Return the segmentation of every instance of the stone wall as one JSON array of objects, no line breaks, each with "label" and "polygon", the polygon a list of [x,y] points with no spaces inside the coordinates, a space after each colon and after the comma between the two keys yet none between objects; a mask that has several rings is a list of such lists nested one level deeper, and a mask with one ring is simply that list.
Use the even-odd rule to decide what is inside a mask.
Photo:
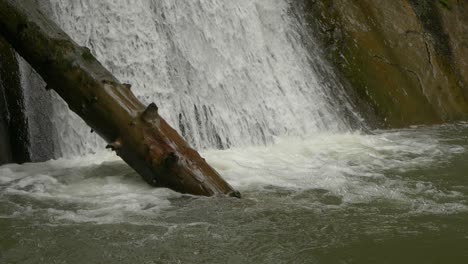
[{"label": "stone wall", "polygon": [[29,139],[27,118],[24,111],[24,101],[23,90],[20,84],[18,62],[15,53],[4,40],[0,38],[0,125],[0,164],[12,162],[21,163],[31,161],[29,149]]},{"label": "stone wall", "polygon": [[468,47],[468,2],[461,0],[391,0],[303,0],[303,12],[313,34],[318,34],[328,58],[350,84],[351,89],[362,99],[368,102],[380,121],[379,127],[401,127],[416,124],[428,124],[468,119],[468,67],[467,63]]}]

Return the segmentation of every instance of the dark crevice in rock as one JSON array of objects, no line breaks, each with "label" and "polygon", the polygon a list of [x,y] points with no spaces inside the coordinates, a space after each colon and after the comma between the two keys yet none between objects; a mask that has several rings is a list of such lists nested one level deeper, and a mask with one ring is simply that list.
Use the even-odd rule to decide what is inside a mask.
[{"label": "dark crevice in rock", "polygon": [[431,0],[408,0],[414,11],[418,17],[423,27],[431,36],[434,43],[434,46],[438,52],[443,56],[448,64],[453,64],[453,53],[452,48],[449,41],[449,37],[444,28],[437,6],[437,1]]},{"label": "dark crevice in rock", "polygon": [[428,58],[428,62],[431,67],[431,70],[434,75],[434,66],[432,62],[432,56],[430,48],[429,49],[429,44],[427,40],[424,36],[424,35],[422,36],[424,43]]},{"label": "dark crevice in rock", "polygon": [[396,67],[397,69],[405,71],[416,77],[416,79],[418,82],[420,90],[423,94],[425,93],[424,88],[423,82],[420,77],[415,71],[408,68],[402,65],[395,63],[393,63],[385,58],[381,56],[377,55],[373,55],[372,58],[375,59],[379,60],[379,61],[391,66]]},{"label": "dark crevice in rock", "polygon": [[463,81],[464,63],[455,64],[459,57],[464,54],[462,48],[463,38],[453,40],[452,32],[463,32],[463,29],[453,29],[454,25],[461,22],[466,8],[463,4],[450,2],[453,8],[447,11],[437,0],[380,1],[366,0],[355,1],[337,0],[303,0],[305,16],[312,34],[318,38],[327,58],[336,68],[349,84],[348,88],[369,105],[384,127],[402,127],[414,124],[429,124],[464,119],[468,117],[468,96],[461,94],[466,86]]},{"label": "dark crevice in rock", "polygon": [[[452,6],[445,1],[421,0],[408,0],[410,3],[415,13],[418,17],[422,26],[427,33],[423,35],[426,45],[428,45],[428,41],[432,43],[438,55],[439,56],[449,78],[453,78],[457,86],[460,87],[466,100],[468,100],[468,91],[466,82],[464,81],[463,74],[459,71],[461,70],[457,65],[455,55],[454,48],[460,49],[460,47],[453,46],[453,41],[447,31],[451,29],[445,26],[443,21],[441,9],[445,8],[452,12]],[[458,4],[458,8],[463,8],[459,2]],[[460,21],[459,23],[464,23]]]},{"label": "dark crevice in rock", "polygon": [[407,30],[405,33],[405,35],[415,35],[421,38],[422,41],[425,47],[425,48],[427,55],[428,63],[431,67],[431,70],[433,74],[434,72],[434,66],[432,60],[432,55],[430,47],[431,47],[430,44],[429,44],[425,33],[413,30]]}]

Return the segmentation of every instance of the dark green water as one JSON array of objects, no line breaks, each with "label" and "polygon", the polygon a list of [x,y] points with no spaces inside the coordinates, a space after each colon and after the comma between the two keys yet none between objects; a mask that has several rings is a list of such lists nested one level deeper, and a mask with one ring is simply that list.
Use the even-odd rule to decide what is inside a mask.
[{"label": "dark green water", "polygon": [[201,198],[179,195],[167,190],[156,190],[147,186],[126,165],[107,154],[73,160],[63,160],[19,166],[12,165],[0,167],[0,263],[468,263],[468,124],[437,126],[394,131],[376,131],[374,135],[345,134],[341,135],[320,135],[312,139],[281,139],[276,146],[204,152],[208,159],[230,182],[242,191],[244,199],[218,198]]}]

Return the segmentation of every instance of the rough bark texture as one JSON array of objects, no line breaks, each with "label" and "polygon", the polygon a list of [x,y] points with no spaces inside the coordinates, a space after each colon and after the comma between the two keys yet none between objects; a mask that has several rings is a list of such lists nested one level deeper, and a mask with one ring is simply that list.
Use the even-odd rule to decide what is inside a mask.
[{"label": "rough bark texture", "polygon": [[158,107],[154,103],[146,107],[137,99],[131,91],[130,85],[122,84],[95,59],[86,47],[80,47],[73,41],[55,24],[43,15],[30,0],[0,0],[0,32],[22,57],[29,62],[47,83],[49,89],[54,89],[68,104],[70,109],[82,117],[89,126],[109,143],[108,148],[115,150],[118,155],[139,173],[150,185],[167,187],[180,192],[208,196],[220,194],[226,194],[239,197],[240,195],[227,183],[219,175],[196,151],[189,147],[179,134],[166,123],[158,114]]},{"label": "rough bark texture", "polygon": [[350,83],[352,87],[363,100],[368,101],[384,127],[400,127],[416,124],[428,124],[468,119],[468,65],[467,61],[468,49],[468,2],[464,0],[352,0],[302,0],[304,11],[308,22],[321,39],[330,60]]}]

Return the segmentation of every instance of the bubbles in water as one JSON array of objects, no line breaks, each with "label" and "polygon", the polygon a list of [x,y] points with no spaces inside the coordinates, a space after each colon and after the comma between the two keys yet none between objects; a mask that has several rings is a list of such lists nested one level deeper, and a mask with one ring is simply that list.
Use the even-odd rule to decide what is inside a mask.
[{"label": "bubbles in water", "polygon": [[[246,0],[232,1],[209,0],[179,1],[144,0],[130,3],[126,1],[82,1],[50,0],[50,5],[43,4],[42,9],[52,17],[77,42],[90,48],[100,61],[123,82],[131,83],[136,95],[146,103],[155,102],[160,106],[161,115],[174,127],[196,148],[225,148],[233,146],[261,145],[272,142],[275,136],[300,136],[326,131],[347,131],[349,126],[343,112],[353,112],[343,93],[339,83],[317,51],[306,50],[302,42],[305,35],[297,19],[289,13],[290,7],[287,1]],[[99,138],[89,133],[89,128],[54,94],[52,122],[57,134],[57,151],[67,157],[97,151],[105,145]],[[315,47],[313,38],[306,38],[309,45]]]},{"label": "bubbles in water", "polygon": [[[323,207],[341,209],[360,204],[377,205],[384,202],[383,208],[395,206],[410,214],[445,214],[468,211],[463,191],[450,187],[442,187],[434,183],[426,173],[444,166],[449,160],[465,152],[464,146],[446,143],[438,133],[441,128],[378,132],[372,136],[357,133],[337,134],[322,134],[310,139],[288,138],[276,138],[276,145],[264,147],[235,148],[227,150],[210,150],[203,153],[209,162],[236,188],[243,192],[245,201],[267,200],[273,204],[288,206],[286,200],[293,199],[293,205],[319,209]],[[155,189],[149,186],[125,164],[109,152],[98,155],[69,160],[65,159],[43,163],[22,165],[8,165],[0,168],[0,203],[9,204],[1,217],[42,216],[52,217],[52,222],[60,223],[64,221],[105,223],[126,222],[137,224],[148,224],[163,211],[180,210],[172,204],[185,197],[166,189]]]}]

